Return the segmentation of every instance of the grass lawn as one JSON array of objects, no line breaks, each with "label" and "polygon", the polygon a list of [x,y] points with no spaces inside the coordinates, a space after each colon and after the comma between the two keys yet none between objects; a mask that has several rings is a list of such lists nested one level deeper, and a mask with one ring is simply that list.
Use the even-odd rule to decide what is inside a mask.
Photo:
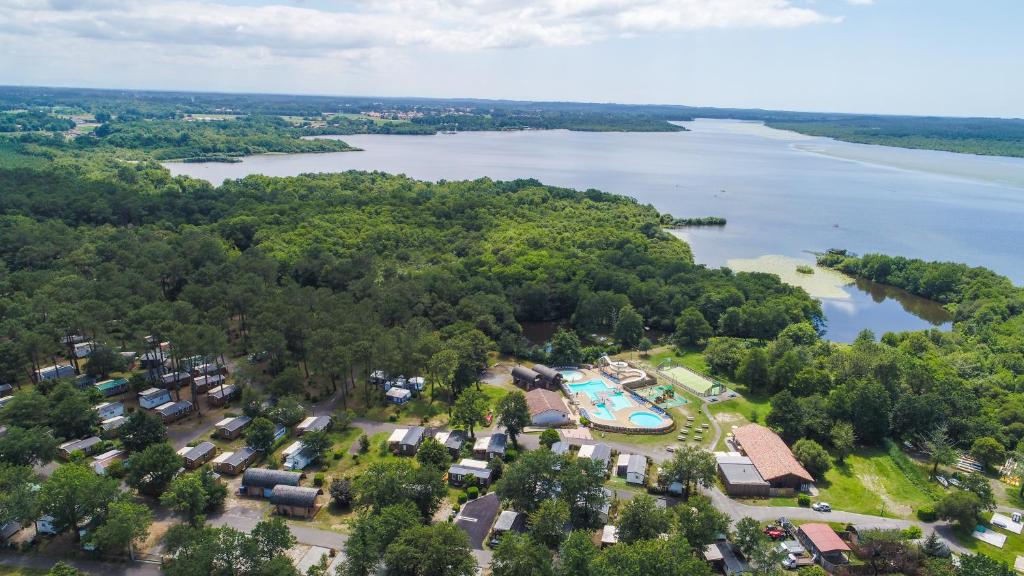
[{"label": "grass lawn", "polygon": [[[1002,549],[972,537],[973,528],[955,528],[956,542],[975,553],[980,553],[1006,563],[1012,568],[1017,556],[1024,555],[1024,537],[991,525],[986,522],[982,522],[986,529],[1006,535],[1007,539]],[[992,514],[985,512],[984,517],[990,517]]]},{"label": "grass lawn", "polygon": [[659,347],[651,350],[648,358],[644,359],[652,368],[656,368],[668,360],[672,361],[674,365],[680,365],[703,374],[708,374],[709,369],[704,357],[702,349],[694,348],[687,348],[683,354],[679,354],[678,350],[673,346],[668,346],[664,347]]},{"label": "grass lawn", "polygon": [[[401,406],[390,404],[377,404],[372,402],[370,407],[365,407],[361,393],[357,399],[350,398],[350,408],[361,417],[380,422],[390,421],[392,417],[397,418],[397,422],[402,424],[417,425],[444,426],[448,421],[447,405],[440,393],[434,402],[430,402],[429,387],[418,397],[413,399]],[[480,390],[484,393],[492,407],[510,390],[504,388],[487,384],[481,384]]]},{"label": "grass lawn", "polygon": [[[334,459],[332,454],[323,471],[325,475],[325,493],[332,479],[342,477],[354,478],[367,469],[373,463],[406,459],[391,453],[387,448],[386,442],[390,432],[381,432],[370,437],[370,449],[366,454],[350,455],[347,451],[352,442],[356,440],[361,433],[360,429],[352,428],[335,442],[334,451],[340,450],[344,453],[342,458]],[[337,509],[332,503],[323,507],[312,522],[318,527],[331,530],[344,530],[345,526],[353,516],[353,512],[349,509]],[[415,458],[408,458],[414,462]]]},{"label": "grass lawn", "polygon": [[[876,448],[859,450],[848,458],[842,466],[835,466],[826,473],[824,480],[817,483],[820,494],[814,501],[827,502],[836,510],[899,518],[914,518],[915,510],[922,506],[934,504],[934,499],[920,485],[923,477],[926,482],[927,472],[914,463],[910,473],[916,477],[912,479],[898,467],[892,455],[885,449]],[[755,499],[753,503],[779,506],[796,506],[796,498]]]}]

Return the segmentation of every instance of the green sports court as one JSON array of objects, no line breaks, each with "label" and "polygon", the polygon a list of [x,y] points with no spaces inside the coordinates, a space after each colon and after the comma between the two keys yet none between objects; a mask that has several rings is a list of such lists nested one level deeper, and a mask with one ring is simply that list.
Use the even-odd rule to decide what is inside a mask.
[{"label": "green sports court", "polygon": [[713,393],[714,389],[718,388],[722,388],[722,385],[708,378],[702,376],[684,367],[678,366],[672,366],[659,369],[660,372],[678,384],[700,396],[706,396]]}]

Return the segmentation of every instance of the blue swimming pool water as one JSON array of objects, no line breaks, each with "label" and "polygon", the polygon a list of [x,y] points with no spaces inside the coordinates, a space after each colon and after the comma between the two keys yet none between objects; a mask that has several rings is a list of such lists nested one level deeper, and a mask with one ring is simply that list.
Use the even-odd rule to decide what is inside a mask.
[{"label": "blue swimming pool water", "polygon": [[615,419],[608,409],[604,404],[595,404],[593,409],[590,412],[590,414],[593,418],[610,421],[614,421]]},{"label": "blue swimming pool water", "polygon": [[574,393],[584,392],[595,402],[599,400],[599,394],[604,393],[609,393],[616,390],[600,380],[591,380],[586,382],[571,383],[567,385],[570,391]]},{"label": "blue swimming pool water", "polygon": [[639,411],[629,415],[629,420],[634,424],[640,427],[649,428],[653,428],[661,426],[663,422],[662,418],[651,412]]},{"label": "blue swimming pool water", "polygon": [[632,407],[633,403],[629,400],[625,394],[614,394],[609,397],[609,401],[611,402],[612,406],[616,411]]},{"label": "blue swimming pool water", "polygon": [[582,381],[584,377],[583,373],[577,370],[561,370],[560,373],[567,382],[577,382]]}]

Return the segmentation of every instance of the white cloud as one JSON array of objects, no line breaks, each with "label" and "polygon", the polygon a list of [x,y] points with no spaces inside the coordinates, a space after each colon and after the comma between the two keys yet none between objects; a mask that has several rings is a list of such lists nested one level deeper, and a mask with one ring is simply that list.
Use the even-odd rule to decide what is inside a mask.
[{"label": "white cloud", "polygon": [[[106,43],[126,43],[253,50],[258,49],[285,56],[355,55],[382,49],[425,47],[452,51],[539,46],[583,45],[609,38],[634,36],[638,34],[714,28],[785,28],[839,21],[814,9],[798,6],[789,0],[351,0],[334,4],[280,0],[244,5],[196,0],[0,0],[0,34],[53,39],[83,39]],[[863,4],[872,0],[846,0]]]},{"label": "white cloud", "polygon": [[861,5],[859,6],[873,5],[875,0],[846,0],[847,3],[853,5]]}]

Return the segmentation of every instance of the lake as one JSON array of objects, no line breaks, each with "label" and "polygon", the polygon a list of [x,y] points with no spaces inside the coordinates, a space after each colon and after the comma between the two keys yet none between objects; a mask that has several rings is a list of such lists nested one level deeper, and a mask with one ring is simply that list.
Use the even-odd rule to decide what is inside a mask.
[{"label": "lake", "polygon": [[[559,131],[475,132],[429,136],[356,135],[340,138],[365,151],[340,153],[254,156],[237,163],[167,163],[170,171],[218,182],[255,173],[277,176],[356,169],[385,171],[427,180],[536,178],[546,184],[583,189],[592,188],[628,195],[678,217],[721,216],[729,220],[723,228],[689,228],[678,234],[692,245],[697,262],[720,267],[732,260],[774,255],[812,262],[811,252],[839,246],[857,253],[879,252],[935,260],[948,260],[989,267],[1020,283],[1024,277],[1024,159],[977,156],[844,143],[767,128],[757,122],[699,120],[681,123],[692,131],[673,133],[594,133]],[[862,328],[877,332],[949,325],[932,313],[920,314],[929,304],[904,293],[883,293],[856,283],[842,287],[848,297],[823,299],[831,339],[846,342]]]}]

